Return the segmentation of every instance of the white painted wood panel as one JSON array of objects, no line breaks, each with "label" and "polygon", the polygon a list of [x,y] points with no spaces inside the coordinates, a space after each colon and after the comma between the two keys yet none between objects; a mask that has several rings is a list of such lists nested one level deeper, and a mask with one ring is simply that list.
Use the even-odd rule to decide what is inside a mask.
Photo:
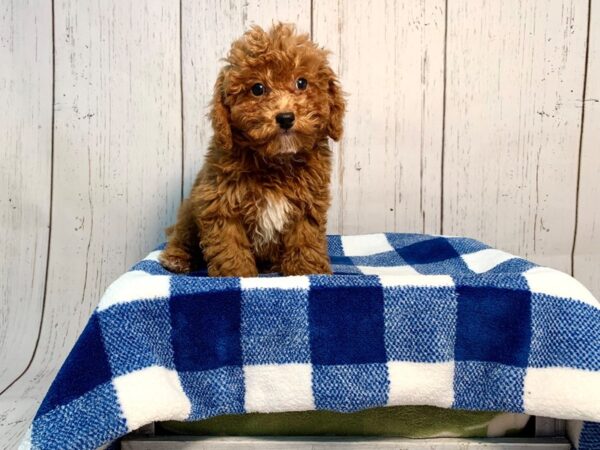
[{"label": "white painted wood panel", "polygon": [[598,299],[600,299],[600,144],[600,3],[592,2],[590,21],[589,52],[587,70],[587,84],[584,102],[584,118],[581,153],[577,238],[574,257],[574,276],[588,286]]},{"label": "white painted wood panel", "polygon": [[313,13],[314,39],[332,50],[331,59],[349,96],[344,137],[340,145],[334,145],[335,156],[333,202],[329,218],[329,231],[349,234],[383,231],[422,232],[438,233],[440,229],[440,210],[444,32],[444,2],[389,1],[334,2],[315,2]]},{"label": "white painted wood panel", "polygon": [[50,219],[51,140],[52,118],[52,35],[51,2],[42,0],[8,0],[0,3],[0,246],[0,393],[24,371],[32,355],[38,335],[42,309],[48,246],[48,230]]},{"label": "white painted wood panel", "polygon": [[164,239],[163,228],[173,220],[180,198],[181,168],[181,138],[179,76],[179,9],[176,3],[149,0],[144,2],[115,0],[109,3],[89,4],[72,0],[56,5],[56,92],[54,146],[55,153],[53,227],[50,249],[50,265],[47,298],[48,320],[52,323],[66,322],[60,337],[72,342],[96,305],[106,286],[137,260]]},{"label": "white painted wood panel", "polygon": [[571,248],[574,229],[577,168],[577,152],[580,128],[581,100],[586,42],[587,0],[558,2],[510,0],[473,2],[468,0],[456,0],[448,3],[447,47],[443,232],[451,234],[468,235],[545,265],[569,272],[571,267]]},{"label": "white painted wood panel", "polygon": [[40,344],[30,369],[2,398],[3,418],[0,422],[0,435],[8,448],[13,449],[54,374],[64,359],[107,285],[132,264],[164,239],[163,228],[173,220],[181,198],[181,118],[179,64],[179,2],[117,0],[95,3],[65,0],[55,2],[55,42],[56,54],[53,201],[48,284]]},{"label": "white painted wood panel", "polygon": [[310,0],[253,0],[242,2],[231,0],[210,0],[202,2],[191,0],[183,0],[182,13],[182,33],[183,37],[182,58],[184,145],[184,195],[188,195],[196,175],[202,164],[204,155],[212,135],[212,129],[206,116],[213,92],[213,87],[220,69],[223,65],[221,59],[226,57],[232,42],[243,34],[251,25],[256,24],[266,28],[277,21],[295,23],[300,32],[310,32]]},{"label": "white painted wood panel", "polygon": [[593,0],[586,99],[582,102],[587,26],[588,0],[450,1],[446,27],[445,1],[385,0],[323,2],[307,0],[180,1],[161,0],[112,0],[99,3],[54,0],[56,68],[52,229],[49,255],[52,97],[52,2],[48,0],[0,1],[0,153],[0,225],[9,232],[0,235],[0,389],[17,377],[33,353],[42,311],[47,257],[50,266],[40,341],[31,369],[0,397],[0,448],[14,449],[51,380],[108,283],[164,238],[162,228],[173,220],[183,192],[187,194],[204,155],[212,131],[205,116],[217,73],[230,44],[254,22],[266,27],[276,20],[292,21],[332,51],[331,60],[350,96],[344,141],[335,146],[334,195],[329,224],[330,232],[361,233],[372,231],[435,232],[467,235],[569,272],[575,227],[581,109],[585,104],[574,273],[600,297],[600,193],[596,179],[600,169],[600,9]]}]

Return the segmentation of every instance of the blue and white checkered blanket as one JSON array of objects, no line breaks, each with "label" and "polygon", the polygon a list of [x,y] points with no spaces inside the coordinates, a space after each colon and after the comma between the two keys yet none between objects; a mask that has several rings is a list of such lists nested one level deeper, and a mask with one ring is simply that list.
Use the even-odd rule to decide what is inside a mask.
[{"label": "blue and white checkered blanket", "polygon": [[21,448],[46,449],[94,449],[154,420],[195,420],[223,414],[323,409],[349,412],[384,405],[431,405],[448,408],[518,412],[569,419],[572,440],[581,449],[600,448],[600,405],[600,305],[584,287],[568,275],[529,262],[470,239],[411,234],[376,234],[356,236],[329,236],[329,248],[335,276],[232,278],[209,278],[200,273],[185,276],[170,274],[158,264],[156,250],[114,282],[107,290],[40,407]]}]

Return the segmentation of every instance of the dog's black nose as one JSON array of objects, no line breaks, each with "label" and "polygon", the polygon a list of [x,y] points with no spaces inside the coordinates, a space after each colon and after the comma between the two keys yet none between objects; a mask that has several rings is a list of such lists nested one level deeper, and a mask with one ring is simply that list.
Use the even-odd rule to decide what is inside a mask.
[{"label": "dog's black nose", "polygon": [[292,127],[294,123],[295,117],[294,113],[290,112],[283,112],[285,113],[280,113],[276,115],[276,121],[279,125],[282,128],[286,130],[291,128]]}]

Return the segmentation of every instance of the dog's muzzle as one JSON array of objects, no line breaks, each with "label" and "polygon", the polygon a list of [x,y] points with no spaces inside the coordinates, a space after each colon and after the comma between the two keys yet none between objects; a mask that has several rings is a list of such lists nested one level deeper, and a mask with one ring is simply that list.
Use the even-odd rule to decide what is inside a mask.
[{"label": "dog's muzzle", "polygon": [[276,115],[276,121],[282,129],[286,130],[290,129],[293,125],[294,123],[295,117],[294,113],[290,112],[283,112],[285,113],[280,113]]}]

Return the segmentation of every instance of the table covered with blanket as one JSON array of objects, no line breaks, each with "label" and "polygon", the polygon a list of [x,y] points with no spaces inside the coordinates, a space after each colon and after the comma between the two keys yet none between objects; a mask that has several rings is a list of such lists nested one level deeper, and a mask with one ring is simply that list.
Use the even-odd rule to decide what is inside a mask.
[{"label": "table covered with blanket", "polygon": [[151,253],[108,288],[43,401],[21,447],[25,449],[94,449],[144,425],[157,420],[196,420],[229,413],[324,410],[347,412],[388,405],[429,405],[456,409],[518,412],[567,419],[572,443],[581,450],[600,448],[600,309],[590,292],[568,275],[534,264],[471,239],[414,234],[375,234],[355,236],[329,236],[329,248],[334,274],[289,277],[265,276],[254,278],[207,278],[204,271],[188,275],[175,275],[162,268],[157,260],[160,249]]}]

